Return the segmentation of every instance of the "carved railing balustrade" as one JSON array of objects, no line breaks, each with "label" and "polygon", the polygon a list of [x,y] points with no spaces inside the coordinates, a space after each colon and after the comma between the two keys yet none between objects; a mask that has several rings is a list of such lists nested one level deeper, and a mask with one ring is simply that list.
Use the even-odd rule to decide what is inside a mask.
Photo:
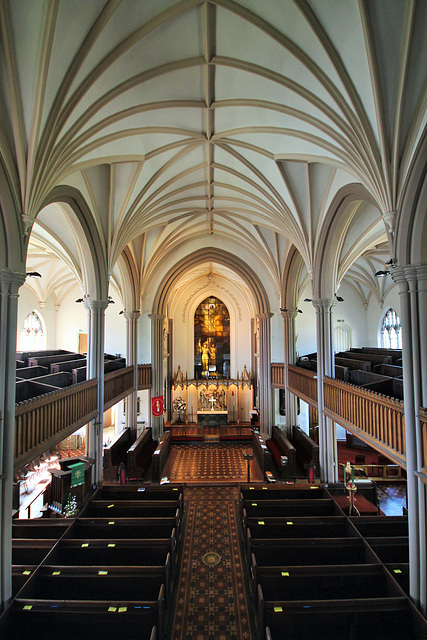
[{"label": "carved railing balustrade", "polygon": [[24,401],[16,405],[15,412],[15,427],[14,462],[15,468],[20,468],[50,448],[85,424],[96,417],[97,401],[97,379],[92,379],[63,389],[53,391],[42,396]]},{"label": "carved railing balustrade", "polygon": [[133,378],[133,374],[134,370],[133,365],[125,368],[109,373],[104,376],[104,410],[106,410],[134,391]]},{"label": "carved railing balustrade", "polygon": [[151,364],[139,364],[138,367],[138,390],[150,389],[152,385],[152,369]]},{"label": "carved railing balustrade", "polygon": [[397,464],[406,467],[406,451],[404,409],[403,401],[335,379],[324,377],[324,413],[333,420],[347,429],[377,449],[381,449],[387,457]]},{"label": "carved railing balustrade", "polygon": [[293,365],[288,365],[289,386],[289,390],[296,395],[309,404],[317,408],[318,391],[317,390],[317,377],[316,373]]}]

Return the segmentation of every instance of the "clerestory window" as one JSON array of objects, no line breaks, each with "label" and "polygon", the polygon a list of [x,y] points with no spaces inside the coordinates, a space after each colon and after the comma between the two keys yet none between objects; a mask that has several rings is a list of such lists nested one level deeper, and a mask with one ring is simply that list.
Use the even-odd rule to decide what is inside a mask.
[{"label": "clerestory window", "polygon": [[381,331],[381,345],[383,348],[394,349],[402,349],[402,330],[399,317],[394,309],[390,308],[385,315],[383,319],[383,323]]}]

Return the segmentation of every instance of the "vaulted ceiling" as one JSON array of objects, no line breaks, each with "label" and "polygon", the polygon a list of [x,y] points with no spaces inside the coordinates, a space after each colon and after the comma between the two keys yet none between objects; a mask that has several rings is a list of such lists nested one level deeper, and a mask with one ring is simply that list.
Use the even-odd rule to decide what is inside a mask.
[{"label": "vaulted ceiling", "polygon": [[[16,207],[29,227],[55,187],[67,184],[79,190],[85,198],[102,241],[107,267],[120,288],[118,260],[125,248],[131,256],[141,295],[155,272],[184,252],[211,245],[233,253],[261,269],[272,290],[282,292],[287,258],[293,246],[300,254],[309,275],[328,233],[338,233],[335,280],[347,279],[362,298],[382,297],[369,266],[389,258],[384,214],[397,210],[414,153],[426,124],[426,51],[427,2],[412,0],[208,0],[37,0],[0,0],[1,50],[0,83],[0,147],[2,164]],[[40,265],[59,299],[65,294],[70,273],[82,284],[82,250],[61,205],[49,205],[33,228],[27,264]],[[343,221],[337,225],[327,215],[338,191],[356,183],[360,189],[342,212]]]}]

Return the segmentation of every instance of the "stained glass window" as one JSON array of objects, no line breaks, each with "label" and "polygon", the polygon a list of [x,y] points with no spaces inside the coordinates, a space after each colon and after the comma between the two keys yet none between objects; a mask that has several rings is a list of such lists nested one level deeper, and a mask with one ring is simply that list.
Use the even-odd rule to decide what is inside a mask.
[{"label": "stained glass window", "polygon": [[394,349],[402,349],[402,331],[399,317],[396,313],[394,309],[390,308],[384,317],[381,332],[381,346],[385,348]]},{"label": "stained glass window", "polygon": [[225,304],[218,298],[212,296],[207,298],[197,307],[194,317],[194,339],[195,361],[195,373],[198,377],[211,378],[226,377],[230,371],[230,323],[228,310]]}]

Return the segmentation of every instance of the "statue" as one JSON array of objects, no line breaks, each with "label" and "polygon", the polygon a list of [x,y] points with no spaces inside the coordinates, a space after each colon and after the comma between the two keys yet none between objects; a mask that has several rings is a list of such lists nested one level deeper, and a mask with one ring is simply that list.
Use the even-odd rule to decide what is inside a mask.
[{"label": "statue", "polygon": [[209,345],[207,341],[205,341],[202,346],[202,357],[201,355],[202,362],[202,371],[208,371],[208,369],[210,350]]},{"label": "statue", "polygon": [[174,379],[174,383],[175,387],[180,386],[182,386],[184,382],[184,379],[182,371],[180,365],[178,365],[178,369],[175,375]]}]

